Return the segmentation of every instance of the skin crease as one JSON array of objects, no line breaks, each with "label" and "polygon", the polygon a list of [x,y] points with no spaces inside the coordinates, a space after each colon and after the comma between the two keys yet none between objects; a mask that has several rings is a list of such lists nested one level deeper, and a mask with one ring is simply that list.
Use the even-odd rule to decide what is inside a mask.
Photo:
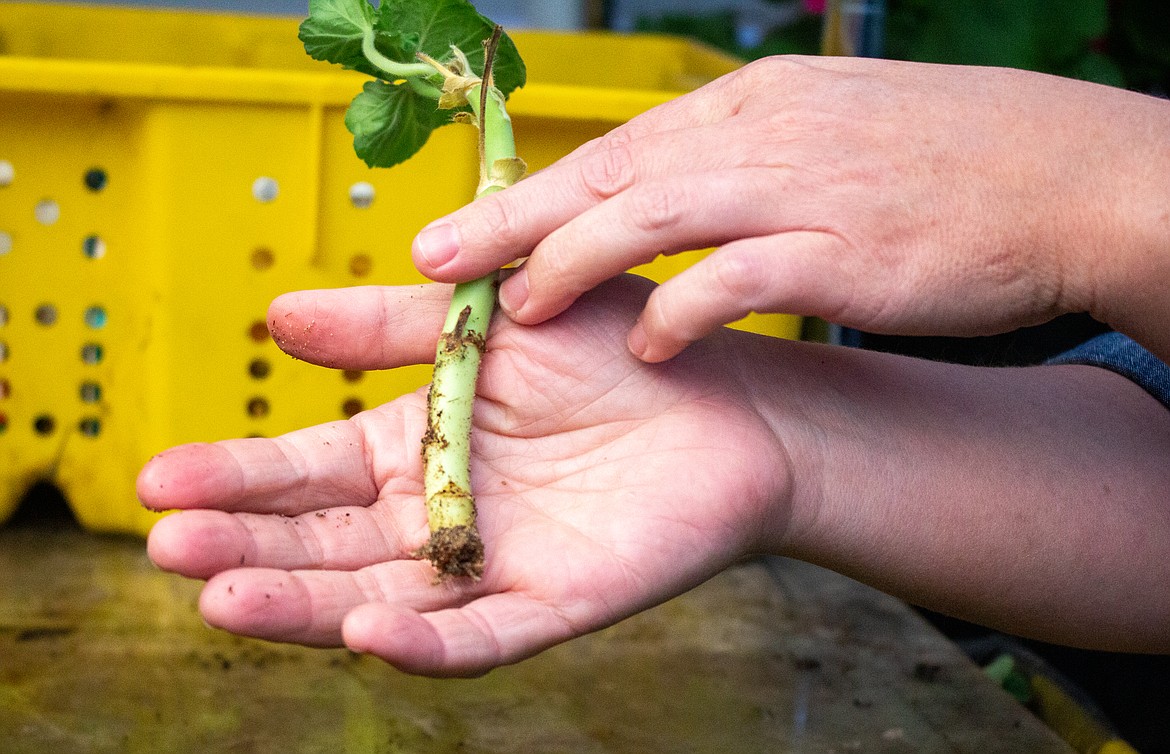
[{"label": "skin crease", "polygon": [[[1094,367],[978,369],[721,330],[665,364],[647,364],[628,354],[623,335],[653,287],[626,276],[587,294],[566,314],[532,328],[498,317],[485,360],[475,421],[473,478],[488,557],[484,579],[433,585],[430,566],[408,555],[427,538],[418,444],[424,425],[424,395],[412,394],[352,418],[284,435],[174,448],[152,459],[139,476],[139,496],[148,507],[183,510],[158,522],[148,541],[149,555],[163,569],[208,580],[199,605],[209,624],[250,636],[370,652],[405,671],[438,676],[474,675],[607,625],[688,589],[752,552],[792,555],[831,567],[914,601],[1015,632],[1086,646],[1170,651],[1164,616],[1170,613],[1170,519],[1164,491],[1170,488],[1170,414],[1130,381]],[[274,301],[270,317],[278,340],[317,322],[289,352],[331,366],[383,368],[430,360],[448,291],[438,287],[301,292]]]},{"label": "skin crease", "polygon": [[1134,337],[1164,359],[1170,356],[1170,331],[1161,325],[1170,311],[1164,280],[1170,279],[1170,103],[1150,96],[1023,71],[847,58],[768,58],[633,120],[507,191],[433,222],[414,241],[414,263],[431,279],[457,283],[527,256],[523,271],[503,285],[500,303],[516,321],[533,325],[564,310],[583,290],[661,254],[718,245],[716,253],[673,278],[652,295],[629,341],[632,350],[651,362],[668,358],[696,339],[752,310],[808,315],[877,333],[983,335],[1045,321],[1061,313],[1085,311]]},{"label": "skin crease", "polygon": [[[924,606],[1018,634],[1099,649],[1170,653],[1170,500],[1170,412],[1130,381],[1093,366],[982,369],[757,336],[717,327],[749,310],[814,315],[877,332],[971,334],[1002,331],[1071,311],[1087,311],[1167,358],[1170,263],[1170,104],[1139,95],[1017,71],[822,58],[764,60],[648,113],[517,185],[428,226],[414,244],[415,264],[443,284],[473,278],[522,255],[530,258],[500,289],[506,315],[496,317],[483,367],[473,430],[473,475],[488,560],[484,579],[433,585],[430,567],[408,555],[427,538],[418,443],[424,429],[424,394],[408,395],[355,417],[283,436],[177,447],[150,460],[138,480],[146,507],[181,511],[160,521],[148,540],[149,555],[161,568],[207,581],[199,606],[209,624],[246,635],[373,653],[407,672],[440,676],[476,675],[628,616],[699,584],[748,553],[777,553],[819,563]],[[380,369],[431,361],[450,289],[440,286],[302,292],[283,296],[269,310],[272,335],[288,354],[333,368]],[[620,273],[656,254],[712,245],[719,251],[658,287]]]}]

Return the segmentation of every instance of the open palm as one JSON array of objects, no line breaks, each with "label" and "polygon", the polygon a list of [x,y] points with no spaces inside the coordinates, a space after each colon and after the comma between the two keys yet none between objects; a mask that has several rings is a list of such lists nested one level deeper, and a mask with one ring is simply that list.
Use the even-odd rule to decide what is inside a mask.
[{"label": "open palm", "polygon": [[[342,644],[378,655],[405,671],[434,675],[468,675],[521,659],[568,638],[601,628],[700,583],[757,546],[790,492],[784,450],[756,411],[740,376],[745,368],[744,333],[723,332],[666,364],[646,365],[629,354],[624,337],[649,293],[644,281],[625,277],[588,295],[564,315],[534,328],[497,318],[483,364],[474,424],[472,473],[487,556],[483,579],[435,583],[432,567],[410,555],[428,538],[418,444],[425,427],[425,394],[416,392],[344,421],[308,428],[274,439],[250,439],[178,447],[153,458],[139,477],[139,495],[147,507],[187,511],[162,520],[151,534],[148,551],[160,567],[208,580],[199,605],[209,623],[242,634],[322,646]],[[448,293],[442,286],[307,292],[281,297],[270,310],[270,326],[280,346],[298,358],[345,369],[387,368],[431,360]]]}]

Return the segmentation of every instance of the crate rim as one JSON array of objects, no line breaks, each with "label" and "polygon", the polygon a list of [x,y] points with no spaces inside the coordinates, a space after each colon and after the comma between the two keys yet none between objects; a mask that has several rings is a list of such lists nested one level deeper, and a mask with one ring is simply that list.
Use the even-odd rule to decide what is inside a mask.
[{"label": "crate rim", "polygon": [[[345,108],[370,77],[358,72],[340,70],[323,62],[319,71],[212,64],[206,65],[93,59],[82,56],[55,56],[0,54],[0,95],[15,94],[80,96],[95,99],[135,99],[157,101],[273,105],[309,105]],[[692,90],[695,86],[621,87],[531,81],[509,98],[512,114],[618,123]],[[554,45],[560,40],[628,40],[662,46],[663,51],[691,57],[730,71],[744,62],[690,38],[666,34],[631,34],[609,31],[570,31],[519,29],[512,33],[519,42]],[[296,17],[225,12],[206,9],[99,7],[75,3],[4,2],[0,4],[27,11],[55,9],[86,13],[127,13],[138,16],[176,17],[191,16],[255,21],[294,22]]]},{"label": "crate rim", "polygon": [[[82,96],[97,99],[131,99],[244,104],[315,105],[345,108],[369,78],[361,74],[291,72],[210,67],[194,68],[179,66],[133,64],[7,56],[0,58],[0,94],[30,94]],[[591,120],[623,122],[650,108],[682,95],[684,91],[622,90],[608,88],[536,83],[517,90],[510,99],[511,114],[579,120],[584,109]]]}]

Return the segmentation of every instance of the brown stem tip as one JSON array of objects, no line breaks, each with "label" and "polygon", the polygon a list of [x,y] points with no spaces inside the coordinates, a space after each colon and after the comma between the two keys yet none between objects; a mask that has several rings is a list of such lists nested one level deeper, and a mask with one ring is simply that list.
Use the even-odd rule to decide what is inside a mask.
[{"label": "brown stem tip", "polygon": [[455,577],[469,577],[477,581],[482,577],[484,563],[484,547],[476,529],[468,526],[443,527],[432,533],[427,543],[413,553],[415,557],[429,560],[437,572],[437,580],[442,581]]}]

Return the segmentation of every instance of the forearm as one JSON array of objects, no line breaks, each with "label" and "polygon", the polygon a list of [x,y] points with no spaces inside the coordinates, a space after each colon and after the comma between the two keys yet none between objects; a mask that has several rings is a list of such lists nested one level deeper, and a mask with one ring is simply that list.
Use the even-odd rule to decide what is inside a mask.
[{"label": "forearm", "polygon": [[921,605],[1009,631],[1063,643],[1120,649],[1170,652],[1170,412],[1126,379],[1094,367],[1046,367],[1027,369],[977,369],[844,349],[818,349],[801,366],[800,382],[773,399],[774,416],[791,416],[793,395],[807,395],[798,408],[802,421],[775,421],[790,451],[795,477],[793,505],[773,551],[819,563]]}]

